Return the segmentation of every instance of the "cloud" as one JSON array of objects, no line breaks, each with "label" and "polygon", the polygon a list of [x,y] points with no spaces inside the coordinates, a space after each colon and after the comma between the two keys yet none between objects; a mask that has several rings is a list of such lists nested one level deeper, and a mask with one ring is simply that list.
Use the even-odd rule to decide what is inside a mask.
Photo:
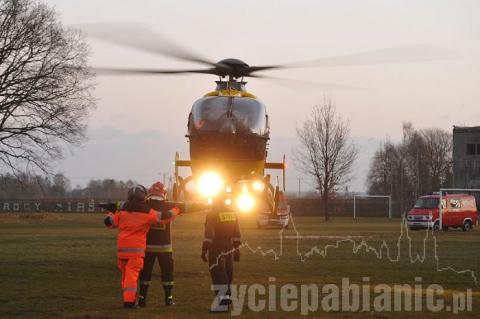
[{"label": "cloud", "polygon": [[173,139],[169,136],[164,136],[157,130],[151,129],[130,133],[120,128],[110,127],[89,129],[89,138],[82,148],[76,149],[66,155],[64,160],[59,165],[57,170],[65,173],[71,180],[73,185],[79,184],[84,185],[91,179],[111,178],[124,179],[132,179],[142,183],[148,184],[161,178],[161,173],[173,174],[174,169],[172,163],[176,151],[181,151],[185,155],[188,145],[186,139]]}]

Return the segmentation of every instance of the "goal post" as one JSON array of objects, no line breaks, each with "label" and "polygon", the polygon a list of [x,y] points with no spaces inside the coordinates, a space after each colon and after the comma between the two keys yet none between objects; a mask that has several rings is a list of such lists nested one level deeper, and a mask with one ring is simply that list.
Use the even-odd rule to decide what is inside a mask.
[{"label": "goal post", "polygon": [[356,198],[388,198],[388,218],[391,219],[392,217],[392,203],[391,196],[389,195],[354,195],[353,198],[353,218],[356,219]]},{"label": "goal post", "polygon": [[472,189],[452,188],[440,188],[439,193],[439,230],[443,230],[443,210],[444,208],[442,204],[443,197],[443,193],[452,192],[465,192],[469,193],[470,192],[475,192],[480,193],[480,189]]}]

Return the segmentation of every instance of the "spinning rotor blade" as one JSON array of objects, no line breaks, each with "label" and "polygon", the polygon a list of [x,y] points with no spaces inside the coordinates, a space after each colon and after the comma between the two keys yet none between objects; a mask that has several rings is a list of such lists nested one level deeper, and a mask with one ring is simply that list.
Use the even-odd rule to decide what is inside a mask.
[{"label": "spinning rotor blade", "polygon": [[209,69],[203,69],[181,70],[177,70],[143,69],[133,69],[111,68],[92,68],[92,70],[96,72],[101,74],[112,75],[146,75],[169,74],[185,74],[190,73],[211,74],[216,74],[215,70]]},{"label": "spinning rotor blade", "polygon": [[458,58],[458,55],[451,51],[443,48],[427,45],[413,45],[396,47],[377,50],[372,50],[354,54],[334,56],[322,58],[315,60],[296,62],[287,64],[279,65],[255,66],[249,67],[249,73],[274,69],[297,68],[326,67],[385,64],[390,63],[420,62],[442,60],[448,60]]},{"label": "spinning rotor blade", "polygon": [[[373,50],[352,54],[326,57],[315,60],[283,64],[258,66],[250,66],[239,59],[226,59],[215,63],[199,56],[182,47],[145,26],[137,23],[99,23],[79,26],[87,35],[113,43],[157,54],[191,62],[202,63],[211,67],[207,69],[181,70],[131,69],[97,69],[100,73],[121,74],[172,74],[193,73],[214,74],[222,77],[229,76],[236,78],[243,77],[254,77],[253,73],[277,69],[296,68],[332,67],[344,66],[367,65],[445,60],[458,58],[454,52],[438,47],[427,45],[414,45],[394,47],[377,50]],[[286,78],[281,81],[290,81]]]},{"label": "spinning rotor blade", "polygon": [[393,63],[418,62],[455,59],[459,56],[451,51],[443,48],[427,45],[412,45],[410,46],[403,46],[367,51],[355,54],[327,57],[316,60],[301,62],[296,62],[285,66],[290,67],[331,67],[338,66],[361,65],[371,65]]},{"label": "spinning rotor blade", "polygon": [[275,84],[294,89],[305,89],[310,90],[321,89],[333,91],[345,91],[364,90],[368,90],[369,88],[353,86],[343,85],[332,83],[321,83],[301,80],[285,78],[273,77],[262,75],[256,75],[250,75],[249,77],[267,81]]},{"label": "spinning rotor blade", "polygon": [[141,24],[133,23],[96,23],[92,24],[86,24],[77,26],[88,36],[100,39],[112,43],[129,47],[136,49],[191,62],[195,62],[215,66],[213,62],[203,58],[198,55],[193,53],[147,27]]}]

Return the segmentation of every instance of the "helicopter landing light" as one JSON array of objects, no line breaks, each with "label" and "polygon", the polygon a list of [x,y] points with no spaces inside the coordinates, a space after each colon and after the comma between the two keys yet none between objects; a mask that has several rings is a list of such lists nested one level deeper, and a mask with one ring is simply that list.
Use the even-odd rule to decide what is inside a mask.
[{"label": "helicopter landing light", "polygon": [[257,192],[261,192],[263,191],[265,186],[263,182],[261,181],[254,181],[252,185],[253,190]]},{"label": "helicopter landing light", "polygon": [[207,172],[203,174],[202,174],[198,180],[198,191],[203,195],[207,197],[211,197],[216,195],[222,190],[223,186],[223,181],[220,175],[214,172]]},{"label": "helicopter landing light", "polygon": [[241,213],[247,213],[251,212],[255,205],[255,200],[253,196],[248,193],[244,193],[237,197],[237,207]]}]

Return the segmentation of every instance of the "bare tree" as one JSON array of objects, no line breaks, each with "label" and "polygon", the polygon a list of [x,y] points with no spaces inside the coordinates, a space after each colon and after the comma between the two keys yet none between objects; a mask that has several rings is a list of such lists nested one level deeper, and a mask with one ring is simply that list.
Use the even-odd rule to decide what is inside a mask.
[{"label": "bare tree", "polygon": [[[437,191],[441,187],[451,187],[452,179],[452,138],[450,132],[435,128],[419,130],[415,130],[411,123],[403,123],[403,138],[401,142],[394,144],[388,142],[375,152],[367,179],[369,193],[374,194],[391,194],[394,200],[400,201],[401,211],[414,203],[418,196]],[[388,193],[386,181],[390,181],[390,192]]]},{"label": "bare tree", "polygon": [[390,195],[392,191],[395,176],[396,164],[397,164],[399,155],[394,145],[389,141],[382,143],[379,149],[375,152],[369,172],[367,181],[369,190],[374,194],[385,195]]},{"label": "bare tree", "polygon": [[305,120],[301,126],[297,128],[297,135],[300,140],[300,147],[296,152],[296,157],[303,171],[313,177],[317,188],[322,196],[325,219],[327,222],[329,218],[328,206],[329,199],[337,189],[341,185],[350,180],[352,167],[357,156],[357,151],[353,143],[350,139],[350,132],[349,123],[343,120],[341,116],[336,113],[336,109],[331,101],[326,101],[323,106],[315,106],[312,111],[311,116]]},{"label": "bare tree", "polygon": [[452,135],[449,133],[440,129],[433,128],[431,129],[426,129],[421,131],[422,136],[425,141],[426,148],[425,149],[427,165],[430,178],[430,188],[433,190],[437,190],[449,180],[452,167]]},{"label": "bare tree", "polygon": [[43,4],[33,0],[0,0],[0,165],[16,174],[23,169],[39,169],[47,173],[53,160],[62,156],[62,148],[65,144],[76,145],[81,142],[84,137],[86,117],[95,103],[90,93],[93,86],[92,75],[86,66],[88,50],[79,33],[63,28],[54,11]]}]

